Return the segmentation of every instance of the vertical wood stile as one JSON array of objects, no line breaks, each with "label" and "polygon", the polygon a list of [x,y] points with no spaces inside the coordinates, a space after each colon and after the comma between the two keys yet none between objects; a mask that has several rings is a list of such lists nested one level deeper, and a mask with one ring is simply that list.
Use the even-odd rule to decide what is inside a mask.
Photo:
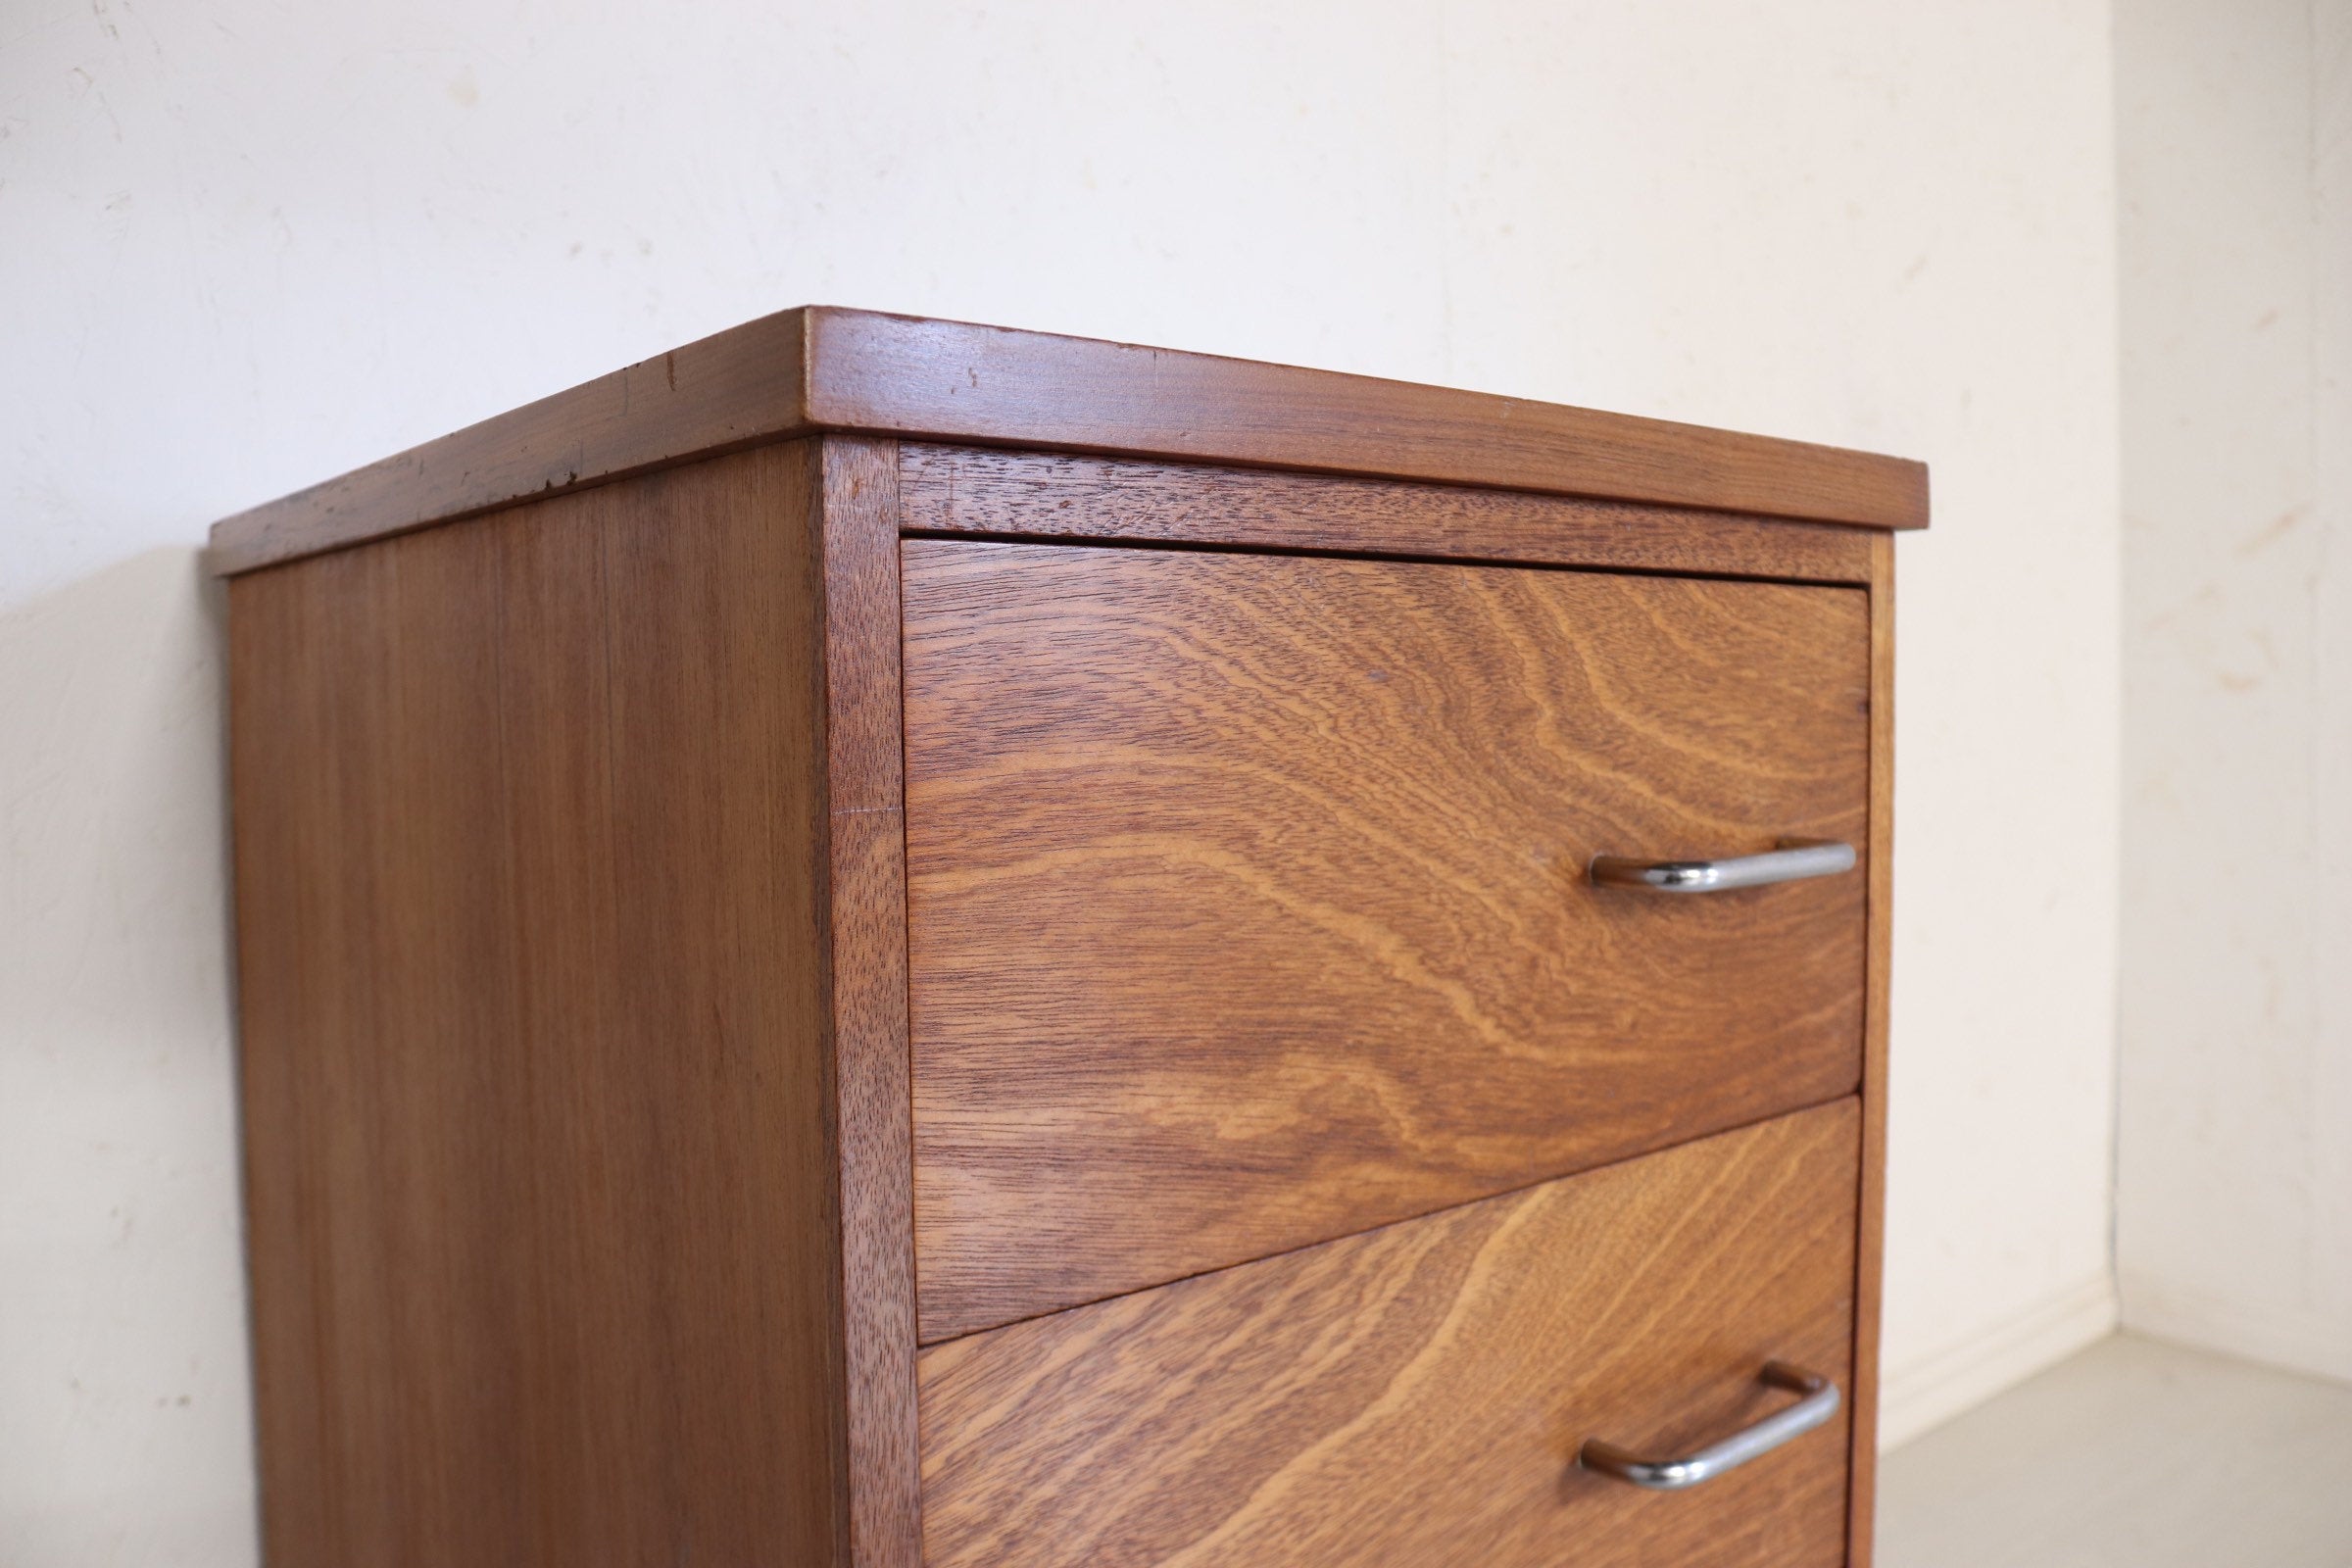
[{"label": "vertical wood stile", "polygon": [[824,561],[830,864],[830,919],[850,1476],[851,1557],[857,1568],[914,1568],[920,1561],[919,1457],[915,1414],[913,1270],[901,714],[897,443],[834,436],[823,441],[820,482]]},{"label": "vertical wood stile", "polygon": [[1881,1313],[1892,879],[1894,581],[1892,538],[1883,533],[1874,537],[1870,608],[1871,642],[1869,874],[1865,1036],[1859,1185],[1849,1516],[1849,1568],[1869,1568],[1873,1555]]}]

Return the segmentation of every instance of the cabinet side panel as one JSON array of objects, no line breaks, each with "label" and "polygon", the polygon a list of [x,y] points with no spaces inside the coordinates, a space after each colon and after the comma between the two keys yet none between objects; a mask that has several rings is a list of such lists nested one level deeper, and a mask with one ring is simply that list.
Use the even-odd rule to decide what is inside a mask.
[{"label": "cabinet side panel", "polygon": [[273,1564],[836,1563],[847,1540],[838,1254],[827,1059],[822,609],[807,447],[785,445],[713,461],[241,578],[232,585],[233,751],[248,1180],[266,1537]]}]

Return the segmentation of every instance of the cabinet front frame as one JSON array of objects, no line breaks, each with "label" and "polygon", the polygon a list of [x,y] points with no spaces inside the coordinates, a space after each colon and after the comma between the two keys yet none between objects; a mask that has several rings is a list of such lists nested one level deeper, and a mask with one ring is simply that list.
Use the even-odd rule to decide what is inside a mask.
[{"label": "cabinet front frame", "polygon": [[[1848,1374],[1848,1568],[1869,1568],[1874,1552],[1893,834],[1894,542],[1880,529],[1482,489],[1261,469],[1120,460],[1086,454],[874,441],[894,459],[888,605],[879,604],[882,569],[869,559],[860,614],[887,617],[893,638],[905,631],[897,591],[897,539],[944,537],[1030,542],[1117,540],[1167,547],[1296,550],[1379,559],[1456,561],[1861,586],[1870,598],[1868,873],[1852,1365]],[[920,1456],[914,1384],[910,1115],[890,1189],[906,1194],[905,1264],[876,1272],[873,1284],[905,1294],[889,1315],[907,1326],[903,1359],[863,1391],[896,1435],[886,1551],[856,1553],[857,1568],[920,1568]],[[897,974],[906,976],[904,831],[895,863]],[[903,693],[872,693],[874,722],[904,729]],[[899,1082],[910,1082],[904,1001],[895,1041]],[[1374,518],[1372,526],[1330,525],[1342,510]]]}]

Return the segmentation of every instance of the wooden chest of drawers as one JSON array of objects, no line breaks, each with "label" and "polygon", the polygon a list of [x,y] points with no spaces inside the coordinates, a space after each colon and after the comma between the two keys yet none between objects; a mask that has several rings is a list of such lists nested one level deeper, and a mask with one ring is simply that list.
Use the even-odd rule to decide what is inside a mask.
[{"label": "wooden chest of drawers", "polygon": [[267,1549],[283,1565],[1046,1565],[1862,1564],[1869,1555],[1888,868],[1891,530],[1925,523],[1925,471],[1892,460],[1464,393],[934,321],[809,309],[741,327],[220,524],[213,559],[229,583],[234,813],[250,1234]]}]

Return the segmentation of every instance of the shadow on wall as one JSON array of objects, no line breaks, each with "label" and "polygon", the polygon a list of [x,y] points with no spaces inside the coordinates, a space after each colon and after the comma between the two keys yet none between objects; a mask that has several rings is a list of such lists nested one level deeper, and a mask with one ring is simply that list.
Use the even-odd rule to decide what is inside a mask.
[{"label": "shadow on wall", "polygon": [[150,551],[0,615],[0,1558],[235,1566],[255,1559],[228,964],[220,596],[190,548]]}]

